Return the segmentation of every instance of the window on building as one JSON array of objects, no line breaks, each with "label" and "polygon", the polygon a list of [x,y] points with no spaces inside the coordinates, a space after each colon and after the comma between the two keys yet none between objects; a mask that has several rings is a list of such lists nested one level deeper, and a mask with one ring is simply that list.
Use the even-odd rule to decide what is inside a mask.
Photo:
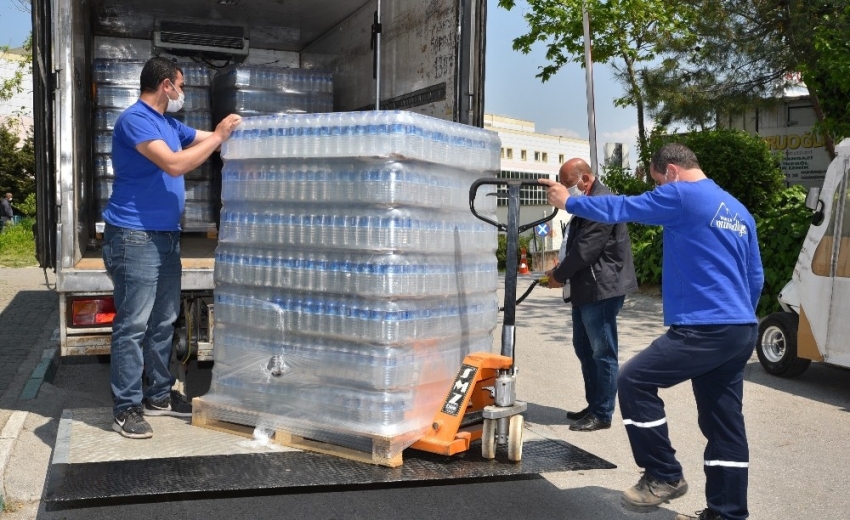
[{"label": "window on building", "polygon": [[558,162],[559,164],[563,164],[565,161],[565,155],[563,154],[559,154],[558,158]]},{"label": "window on building", "polygon": [[542,153],[538,151],[535,151],[534,154],[534,161],[537,162],[541,162],[542,158]]},{"label": "window on building", "polygon": [[500,150],[500,155],[503,160],[506,156],[506,150],[503,146]]},{"label": "window on building", "polygon": [[520,159],[523,161],[527,161],[527,151],[525,150],[521,150],[520,155]]},{"label": "window on building", "polygon": [[545,163],[549,162],[548,161],[548,153],[546,152],[542,152],[541,155],[541,161]]},{"label": "window on building", "polygon": [[513,158],[513,149],[511,148],[507,148],[506,151],[506,158],[510,160],[514,159]]},{"label": "window on building", "polygon": [[[534,186],[521,186],[520,191],[520,203],[522,206],[533,205],[548,205],[545,188],[541,185],[540,187]],[[497,178],[506,179],[536,180],[542,178],[549,178],[549,175],[544,173],[536,173],[512,171],[500,171]],[[499,196],[498,201],[498,206],[507,206],[507,187],[503,186],[498,186],[498,192]]]}]

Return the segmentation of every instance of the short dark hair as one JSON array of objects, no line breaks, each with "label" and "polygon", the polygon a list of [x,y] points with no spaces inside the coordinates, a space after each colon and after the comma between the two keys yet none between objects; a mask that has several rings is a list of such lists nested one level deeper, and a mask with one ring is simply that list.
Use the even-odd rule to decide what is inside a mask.
[{"label": "short dark hair", "polygon": [[177,73],[183,74],[182,69],[176,65],[174,61],[161,57],[153,57],[146,62],[140,75],[140,86],[142,92],[155,92],[163,80],[168,79],[174,82],[177,78]]},{"label": "short dark hair", "polygon": [[672,164],[685,169],[691,169],[700,168],[697,158],[693,151],[683,144],[677,143],[670,143],[663,146],[654,154],[651,160],[651,166],[657,173],[664,173],[668,165]]}]

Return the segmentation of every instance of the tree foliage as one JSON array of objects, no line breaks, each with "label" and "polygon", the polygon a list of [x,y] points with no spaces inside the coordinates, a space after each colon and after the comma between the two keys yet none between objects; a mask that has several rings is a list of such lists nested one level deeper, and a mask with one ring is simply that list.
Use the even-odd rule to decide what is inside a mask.
[{"label": "tree foliage", "polygon": [[[692,128],[704,129],[714,127],[718,114],[739,113],[748,108],[775,103],[789,85],[794,85],[801,72],[818,118],[824,122],[820,129],[836,131],[835,122],[848,120],[847,93],[848,75],[844,72],[850,64],[846,35],[848,16],[847,0],[681,0],[699,9],[703,14],[696,22],[691,33],[674,34],[655,50],[663,58],[659,65],[647,71],[642,78],[649,112],[662,125],[680,123]],[[831,136],[826,132],[827,149],[833,154]]]},{"label": "tree foliage", "polygon": [[35,157],[33,139],[31,132],[22,142],[14,130],[10,128],[10,124],[0,124],[0,193],[11,192],[18,201],[23,202],[27,196],[35,192]]},{"label": "tree foliage", "polygon": [[[515,39],[512,48],[527,54],[534,45],[545,41],[547,65],[541,66],[538,76],[545,82],[566,63],[575,62],[585,66],[585,56],[583,22],[583,7],[586,7],[590,20],[593,62],[610,64],[614,68],[616,77],[624,86],[625,94],[614,102],[618,106],[634,105],[637,110],[638,136],[642,162],[646,163],[647,136],[644,119],[644,100],[640,80],[641,68],[656,58],[656,50],[659,41],[672,35],[688,31],[690,20],[695,14],[688,6],[663,0],[527,0],[530,10],[524,14],[530,32]],[[516,6],[516,0],[499,0],[499,6],[508,10]]]}]

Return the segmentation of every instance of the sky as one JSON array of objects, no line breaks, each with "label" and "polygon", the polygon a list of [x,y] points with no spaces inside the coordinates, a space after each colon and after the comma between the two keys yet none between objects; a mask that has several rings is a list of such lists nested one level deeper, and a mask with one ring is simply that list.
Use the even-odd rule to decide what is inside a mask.
[{"label": "sky", "polygon": [[[492,114],[533,121],[538,132],[555,135],[588,139],[585,71],[577,64],[568,64],[544,84],[535,76],[546,63],[544,44],[540,44],[526,55],[512,49],[513,39],[527,32],[527,25],[521,14],[529,8],[524,0],[518,0],[515,8],[509,11],[499,8],[496,0],[488,0],[487,53],[485,67],[485,112]],[[636,154],[635,147],[637,132],[636,110],[632,107],[620,108],[614,106],[613,100],[622,95],[622,87],[613,80],[610,68],[600,64],[593,64],[595,105],[599,162],[603,160],[601,148],[607,142],[621,142],[628,145],[631,162],[634,166]],[[0,45],[20,46],[28,35],[31,27],[30,14],[22,11],[14,0],[0,0]]]}]

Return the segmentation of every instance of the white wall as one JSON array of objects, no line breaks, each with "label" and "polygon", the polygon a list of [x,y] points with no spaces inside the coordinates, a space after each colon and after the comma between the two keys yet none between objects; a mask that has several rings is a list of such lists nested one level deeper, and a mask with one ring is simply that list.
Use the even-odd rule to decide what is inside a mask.
[{"label": "white wall", "polygon": [[[14,118],[22,123],[24,127],[19,127],[19,134],[22,138],[26,133],[27,129],[32,127],[33,107],[33,86],[31,73],[26,73],[23,78],[21,91],[16,93],[9,100],[0,100],[0,120],[4,120],[10,118]],[[18,70],[19,63],[21,63],[22,57],[16,54],[10,52],[0,56],[0,82],[13,78]]]}]

